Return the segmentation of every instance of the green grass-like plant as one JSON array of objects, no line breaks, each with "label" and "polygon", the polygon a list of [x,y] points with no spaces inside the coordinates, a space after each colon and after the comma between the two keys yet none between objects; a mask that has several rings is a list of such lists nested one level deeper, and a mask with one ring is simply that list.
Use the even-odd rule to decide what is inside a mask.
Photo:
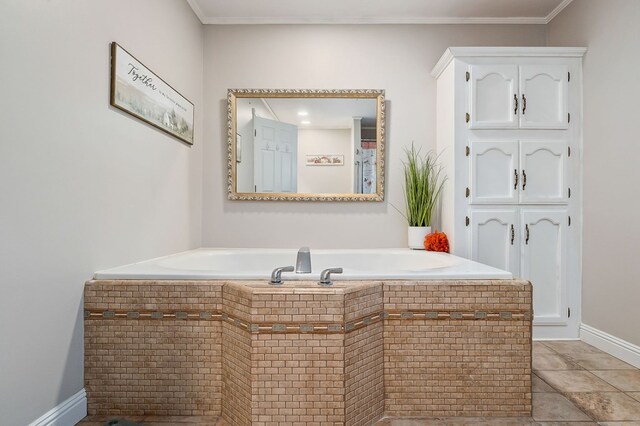
[{"label": "green grass-like plant", "polygon": [[431,151],[425,155],[420,155],[420,150],[416,150],[412,142],[411,149],[405,148],[407,160],[403,162],[405,183],[404,187],[406,210],[406,216],[409,226],[431,226],[432,216],[445,183],[446,179],[442,167],[438,164],[439,157],[435,152]]}]

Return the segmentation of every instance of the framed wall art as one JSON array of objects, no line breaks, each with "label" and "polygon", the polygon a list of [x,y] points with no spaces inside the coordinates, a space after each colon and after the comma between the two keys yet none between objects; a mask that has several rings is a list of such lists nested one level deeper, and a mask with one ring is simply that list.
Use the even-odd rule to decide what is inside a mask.
[{"label": "framed wall art", "polygon": [[194,141],[194,105],[187,99],[149,69],[123,48],[115,42],[111,42],[111,91],[110,101],[111,105],[191,145]]},{"label": "framed wall art", "polygon": [[340,166],[344,165],[344,155],[337,155],[319,154],[314,155],[306,155],[306,166]]}]

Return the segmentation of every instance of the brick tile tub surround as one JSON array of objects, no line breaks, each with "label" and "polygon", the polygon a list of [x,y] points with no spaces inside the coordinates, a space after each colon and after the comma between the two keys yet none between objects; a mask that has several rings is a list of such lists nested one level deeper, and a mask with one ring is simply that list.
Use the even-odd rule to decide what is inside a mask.
[{"label": "brick tile tub surround", "polygon": [[368,282],[338,281],[333,287],[323,288],[312,282],[290,282],[278,287],[263,282],[96,280],[87,282],[85,289],[85,376],[89,415],[141,415],[222,416],[228,424],[371,424],[384,416],[457,417],[514,417],[531,415],[531,284],[518,280],[421,281]]}]

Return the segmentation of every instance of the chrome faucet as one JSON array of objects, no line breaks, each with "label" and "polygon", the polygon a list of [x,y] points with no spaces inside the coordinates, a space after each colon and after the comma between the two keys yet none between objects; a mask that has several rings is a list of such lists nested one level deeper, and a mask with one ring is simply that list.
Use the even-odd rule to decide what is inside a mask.
[{"label": "chrome faucet", "polygon": [[311,258],[310,251],[309,247],[303,247],[298,250],[297,256],[295,272],[298,273],[312,273],[311,262]]},{"label": "chrome faucet", "polygon": [[282,284],[282,280],[281,276],[282,272],[293,272],[295,267],[291,266],[285,266],[283,267],[279,267],[274,269],[271,275],[271,277],[270,284],[275,285],[280,285]]},{"label": "chrome faucet", "polygon": [[332,285],[331,276],[332,273],[339,273],[337,274],[343,273],[343,268],[327,268],[329,269],[324,269],[321,273],[320,278],[319,285],[328,286]]}]

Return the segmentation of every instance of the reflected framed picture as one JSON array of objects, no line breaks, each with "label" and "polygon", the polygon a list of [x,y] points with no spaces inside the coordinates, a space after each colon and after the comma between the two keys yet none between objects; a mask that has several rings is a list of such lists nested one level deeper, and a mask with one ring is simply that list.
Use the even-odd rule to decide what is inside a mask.
[{"label": "reflected framed picture", "polygon": [[194,105],[177,91],[154,73],[123,48],[115,42],[111,42],[111,73],[110,104],[115,107],[169,134],[190,145],[194,143]]},{"label": "reflected framed picture", "polygon": [[344,165],[344,155],[317,154],[318,155],[306,155],[306,166],[340,166]]}]

